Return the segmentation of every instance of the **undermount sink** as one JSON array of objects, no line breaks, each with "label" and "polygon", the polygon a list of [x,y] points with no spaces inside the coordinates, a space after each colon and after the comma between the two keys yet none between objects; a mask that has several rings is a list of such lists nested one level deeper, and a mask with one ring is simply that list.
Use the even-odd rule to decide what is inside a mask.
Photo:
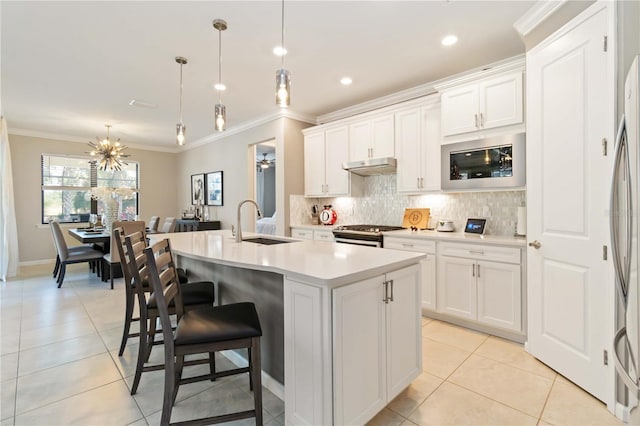
[{"label": "undermount sink", "polygon": [[254,237],[252,238],[248,238],[241,240],[244,242],[248,242],[265,245],[273,245],[278,244],[296,242],[293,240],[284,240],[274,239],[262,237]]}]

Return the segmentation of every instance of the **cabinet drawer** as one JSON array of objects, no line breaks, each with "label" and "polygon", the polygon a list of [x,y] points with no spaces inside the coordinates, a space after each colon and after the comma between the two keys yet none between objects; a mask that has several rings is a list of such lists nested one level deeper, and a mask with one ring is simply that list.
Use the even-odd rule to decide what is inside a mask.
[{"label": "cabinet drawer", "polygon": [[328,230],[315,230],[313,234],[313,240],[329,241],[333,241],[334,239],[333,232]]},{"label": "cabinet drawer", "polygon": [[520,249],[507,247],[492,246],[477,244],[441,243],[439,243],[439,255],[451,256],[509,263],[516,264],[521,264],[521,254]]},{"label": "cabinet drawer", "polygon": [[302,229],[292,229],[291,232],[291,236],[294,238],[305,239],[309,239],[309,240],[313,239],[313,232],[312,230]]},{"label": "cabinet drawer", "polygon": [[432,254],[436,253],[436,241],[414,239],[410,238],[384,237],[384,248],[395,249],[399,250],[419,252]]}]

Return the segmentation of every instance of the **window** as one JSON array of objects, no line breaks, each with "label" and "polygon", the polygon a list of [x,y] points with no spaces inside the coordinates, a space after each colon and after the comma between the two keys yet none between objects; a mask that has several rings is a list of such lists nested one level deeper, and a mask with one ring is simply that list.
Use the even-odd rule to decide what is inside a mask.
[{"label": "window", "polygon": [[[95,164],[90,163],[90,157],[66,156],[42,154],[41,159],[42,193],[42,223],[48,223],[53,219],[57,219],[61,222],[87,222],[90,213],[102,214],[102,204],[90,199],[90,191],[92,187],[126,187],[134,189],[139,189],[139,164],[135,162],[130,162],[119,171],[106,171],[98,170]],[[120,209],[121,215],[120,219],[129,220],[134,219],[138,212],[138,193],[135,198],[123,201]]]}]

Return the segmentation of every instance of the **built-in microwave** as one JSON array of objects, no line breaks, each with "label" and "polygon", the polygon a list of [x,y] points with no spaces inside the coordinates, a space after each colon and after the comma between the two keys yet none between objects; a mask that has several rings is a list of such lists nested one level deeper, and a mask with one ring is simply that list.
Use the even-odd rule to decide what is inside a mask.
[{"label": "built-in microwave", "polygon": [[441,149],[442,173],[441,185],[443,190],[458,190],[508,188],[520,188],[525,186],[525,133],[507,135],[487,138],[465,142],[442,145]]}]

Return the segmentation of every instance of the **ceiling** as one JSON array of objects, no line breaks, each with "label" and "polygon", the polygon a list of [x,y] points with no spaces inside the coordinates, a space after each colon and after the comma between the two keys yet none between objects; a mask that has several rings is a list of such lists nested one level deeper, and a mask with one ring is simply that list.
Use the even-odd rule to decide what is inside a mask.
[{"label": "ceiling", "polygon": [[[214,134],[212,112],[218,96],[212,85],[218,80],[218,32],[211,26],[214,18],[226,19],[229,28],[222,33],[222,79],[227,87],[222,100],[227,107],[228,129],[280,112],[274,100],[275,74],[281,63],[271,50],[280,43],[281,9],[280,1],[133,1],[113,2],[5,1],[0,2],[1,24],[1,105],[11,133],[53,135],[73,140],[92,139],[105,136],[104,124],[112,124],[112,136],[131,146],[144,146],[154,149],[175,149],[175,127],[179,120],[179,67],[174,58],[181,55],[189,60],[183,69],[183,120],[187,128],[187,143],[210,138]],[[523,53],[524,45],[512,25],[536,2],[530,1],[285,1],[285,66],[292,74],[292,99],[289,111],[314,120],[318,116]],[[441,37],[454,32],[460,41],[452,47],[441,46]],[[132,99],[156,105],[152,108],[129,106]],[[338,80],[348,74],[354,84],[344,87]]]}]

